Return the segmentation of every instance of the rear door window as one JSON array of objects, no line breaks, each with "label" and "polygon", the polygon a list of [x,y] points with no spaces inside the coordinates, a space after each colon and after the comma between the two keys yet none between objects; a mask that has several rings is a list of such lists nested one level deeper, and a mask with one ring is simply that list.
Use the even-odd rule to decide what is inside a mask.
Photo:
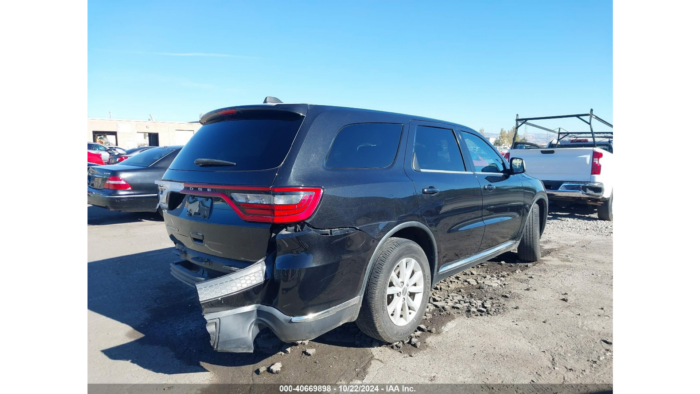
[{"label": "rear door window", "polygon": [[418,170],[451,171],[465,171],[464,163],[462,157],[459,147],[452,130],[440,128],[424,126],[417,126],[414,147],[414,156],[413,169]]},{"label": "rear door window", "polygon": [[490,145],[480,138],[470,133],[462,131],[462,136],[466,143],[470,159],[472,160],[476,172],[485,172],[490,173],[503,172],[505,168],[501,155],[494,150]]},{"label": "rear door window", "polygon": [[403,124],[369,123],[364,124],[354,124],[346,126],[339,131],[329,151],[326,162],[326,168],[345,169],[383,168],[390,166],[394,161],[397,154]]},{"label": "rear door window", "polygon": [[[191,138],[171,165],[170,169],[197,171],[247,171],[271,169],[281,165],[290,149],[303,120],[303,116],[295,113],[280,111],[259,111],[241,111],[223,121],[204,125]],[[236,163],[236,166],[199,166],[193,163],[198,159],[213,159]],[[147,153],[147,151],[136,156],[138,157]]]}]

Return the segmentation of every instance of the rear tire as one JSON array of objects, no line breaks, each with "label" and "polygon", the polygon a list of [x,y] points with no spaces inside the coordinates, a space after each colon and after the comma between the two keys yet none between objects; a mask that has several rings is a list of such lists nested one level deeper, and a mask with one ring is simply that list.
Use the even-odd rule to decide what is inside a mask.
[{"label": "rear tire", "polygon": [[613,221],[613,195],[612,192],[610,198],[601,205],[598,209],[598,218],[602,220]]},{"label": "rear tire", "polygon": [[528,217],[523,231],[523,235],[519,245],[517,253],[520,260],[531,262],[537,261],[541,258],[540,239],[540,212],[538,204],[535,203]]},{"label": "rear tire", "polygon": [[[431,271],[426,255],[419,245],[412,241],[400,238],[389,238],[382,247],[372,268],[363,299],[361,309],[356,323],[362,332],[371,337],[381,341],[391,343],[408,338],[416,329],[423,317],[430,294],[431,286]],[[393,313],[388,312],[395,303]],[[404,270],[400,271],[403,264]]]}]

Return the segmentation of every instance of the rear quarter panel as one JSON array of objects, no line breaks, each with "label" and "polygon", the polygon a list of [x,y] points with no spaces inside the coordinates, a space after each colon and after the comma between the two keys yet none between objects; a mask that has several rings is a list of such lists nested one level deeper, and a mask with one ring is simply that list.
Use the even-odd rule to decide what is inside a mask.
[{"label": "rear quarter panel", "polygon": [[[319,237],[315,235],[313,239],[325,238],[328,245],[323,248],[314,247],[315,252],[297,253],[293,256],[279,259],[279,269],[286,269],[289,275],[295,275],[294,266],[313,265],[316,272],[307,271],[304,277],[298,275],[300,283],[318,283],[317,293],[325,295],[316,299],[330,299],[337,303],[361,294],[363,282],[370,258],[383,236],[398,224],[407,221],[419,221],[415,188],[403,169],[404,156],[410,120],[406,116],[369,111],[345,109],[317,111],[311,106],[292,148],[275,181],[275,187],[294,186],[323,187],[323,197],[314,215],[306,223],[313,229],[320,231],[339,229],[343,235]],[[403,124],[402,133],[394,162],[388,168],[374,169],[328,169],[325,165],[327,154],[339,130],[348,124],[380,122]],[[300,245],[312,245],[308,238],[312,235],[304,235]],[[278,239],[278,244],[288,244],[292,239]],[[344,290],[340,293],[333,293],[341,282]],[[313,258],[313,262],[302,262],[301,258]],[[278,247],[278,256],[288,248]],[[300,298],[308,298],[312,294],[300,294]],[[298,251],[306,248],[293,247]]]}]

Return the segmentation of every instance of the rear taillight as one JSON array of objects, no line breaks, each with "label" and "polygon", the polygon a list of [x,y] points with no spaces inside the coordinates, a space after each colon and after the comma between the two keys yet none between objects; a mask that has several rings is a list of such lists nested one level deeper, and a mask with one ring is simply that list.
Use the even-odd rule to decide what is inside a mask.
[{"label": "rear taillight", "polygon": [[306,220],[313,214],[320,200],[323,190],[319,188],[274,188],[269,192],[243,190],[231,192],[230,195],[235,205],[240,211],[239,213],[244,220],[277,223],[288,223]]},{"label": "rear taillight", "polygon": [[593,155],[591,171],[591,175],[600,175],[601,173],[601,167],[600,160],[603,156],[603,152],[593,151]]},{"label": "rear taillight", "polygon": [[302,187],[261,187],[202,185],[185,184],[180,193],[194,195],[218,197],[226,201],[239,216],[246,221],[272,223],[291,223],[305,220],[312,216],[319,204],[323,192],[322,188]]},{"label": "rear taillight", "polygon": [[104,188],[106,189],[121,190],[131,190],[131,188],[130,184],[120,177],[116,176],[111,176],[106,180]]},{"label": "rear taillight", "polygon": [[117,158],[117,162],[120,162],[125,160],[129,157],[124,156],[120,156],[118,157]]},{"label": "rear taillight", "polygon": [[509,160],[510,156],[510,154],[511,153],[507,152],[504,154],[504,158],[507,160]]}]

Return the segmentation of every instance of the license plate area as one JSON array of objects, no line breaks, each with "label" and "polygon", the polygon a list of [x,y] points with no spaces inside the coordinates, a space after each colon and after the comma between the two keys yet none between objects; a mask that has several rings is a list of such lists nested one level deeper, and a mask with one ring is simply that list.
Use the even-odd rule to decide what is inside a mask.
[{"label": "license plate area", "polygon": [[210,197],[204,197],[191,195],[187,195],[185,201],[186,215],[189,217],[198,218],[206,220],[210,217],[213,203],[213,199]]}]

